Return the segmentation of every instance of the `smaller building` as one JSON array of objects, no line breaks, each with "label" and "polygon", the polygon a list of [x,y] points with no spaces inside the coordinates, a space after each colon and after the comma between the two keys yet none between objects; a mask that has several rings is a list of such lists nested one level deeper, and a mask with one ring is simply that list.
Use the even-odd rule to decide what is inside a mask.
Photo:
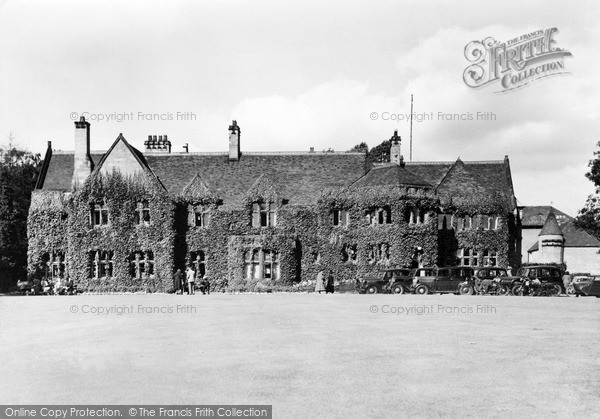
[{"label": "smaller building", "polygon": [[527,249],[527,253],[523,258],[523,262],[532,263],[565,263],[570,273],[578,273],[600,274],[600,240],[575,226],[573,218],[551,206],[532,206],[521,208],[522,224],[522,236],[523,248]]}]

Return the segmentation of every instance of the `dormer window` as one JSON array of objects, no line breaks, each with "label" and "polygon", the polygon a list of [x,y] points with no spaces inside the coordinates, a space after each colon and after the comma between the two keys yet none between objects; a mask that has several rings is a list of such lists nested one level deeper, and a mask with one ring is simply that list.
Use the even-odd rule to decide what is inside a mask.
[{"label": "dormer window", "polygon": [[150,225],[150,216],[149,201],[145,200],[137,203],[135,217],[135,221],[137,225]]},{"label": "dormer window", "polygon": [[275,227],[277,222],[277,209],[274,203],[271,202],[267,203],[254,203],[252,207],[252,227]]},{"label": "dormer window", "polygon": [[109,224],[109,214],[107,206],[102,202],[101,203],[93,204],[91,211],[91,223],[93,227],[105,226]]},{"label": "dormer window", "polygon": [[332,222],[333,226],[340,226],[347,227],[349,224],[349,212],[345,210],[335,209],[332,212]]},{"label": "dormer window", "polygon": [[188,215],[189,225],[192,226],[204,228],[207,228],[209,224],[210,212],[206,207],[202,206],[198,206],[188,205]]},{"label": "dormer window", "polygon": [[385,206],[383,207],[375,208],[371,210],[372,211],[368,214],[369,220],[370,225],[382,224],[391,224],[391,212],[389,206]]}]

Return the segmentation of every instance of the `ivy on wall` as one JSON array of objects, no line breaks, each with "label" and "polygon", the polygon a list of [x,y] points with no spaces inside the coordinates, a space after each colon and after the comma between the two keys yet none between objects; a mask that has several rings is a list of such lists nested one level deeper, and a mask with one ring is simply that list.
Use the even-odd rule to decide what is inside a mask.
[{"label": "ivy on wall", "polygon": [[[66,274],[83,290],[93,292],[122,291],[169,291],[172,287],[172,271],[175,232],[173,226],[174,216],[173,203],[160,183],[148,172],[126,178],[118,171],[106,175],[94,171],[82,187],[67,198],[45,191],[36,191],[29,217],[29,230],[30,248],[29,253],[30,273],[34,275],[45,253],[54,250],[66,251]],[[95,279],[91,267],[93,253],[98,250],[112,253],[112,275]],[[155,271],[151,274],[146,271],[139,279],[132,274],[132,254],[137,251],[152,252]],[[109,220],[107,225],[93,226],[91,222],[92,206],[103,202],[108,210]],[[135,214],[138,202],[149,201],[150,221],[148,225],[135,223]]]},{"label": "ivy on wall", "polygon": [[[225,206],[221,198],[197,176],[178,196],[169,196],[153,175],[146,173],[133,177],[124,177],[118,172],[104,175],[94,172],[81,189],[71,195],[48,191],[35,191],[29,219],[29,257],[30,275],[36,275],[35,267],[44,254],[55,249],[67,253],[67,273],[83,290],[95,292],[124,291],[166,292],[172,290],[172,273],[192,263],[191,256],[202,251],[206,275],[213,289],[240,291],[310,290],[319,271],[331,273],[338,282],[351,282],[356,278],[387,267],[412,266],[416,248],[422,248],[424,266],[456,261],[456,248],[497,249],[499,266],[508,266],[511,217],[504,197],[473,197],[442,202],[434,193],[397,187],[327,189],[320,193],[316,202],[290,206],[285,196],[281,196],[267,177],[261,177],[239,201]],[[499,230],[438,230],[437,213],[442,212],[463,215],[489,214],[501,217],[502,221]],[[276,279],[247,278],[245,254],[256,249],[277,252],[280,276]],[[112,277],[94,278],[90,271],[90,253],[96,250],[112,251],[114,255]],[[132,251],[152,251],[154,256],[154,274],[136,278],[131,275]],[[251,224],[254,203],[268,203],[277,208],[277,225],[258,227]],[[107,206],[110,217],[110,225],[93,227],[90,222],[91,206],[100,202]],[[148,199],[151,225],[138,225],[133,221],[137,203]],[[190,222],[190,208],[199,207],[208,213],[207,225],[197,226]],[[335,209],[348,212],[348,225],[333,225],[332,213]],[[370,215],[381,207],[390,214],[381,224],[373,221]],[[413,207],[423,216],[418,222],[408,222],[407,215]]]}]

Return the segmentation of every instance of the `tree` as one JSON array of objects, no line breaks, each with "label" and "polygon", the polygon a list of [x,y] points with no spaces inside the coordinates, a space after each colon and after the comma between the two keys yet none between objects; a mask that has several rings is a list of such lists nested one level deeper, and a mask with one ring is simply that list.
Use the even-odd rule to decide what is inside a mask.
[{"label": "tree", "polygon": [[373,163],[385,163],[390,161],[390,154],[391,144],[389,140],[385,140],[379,145],[373,148],[369,151],[368,156],[369,160]]},{"label": "tree", "polygon": [[368,149],[368,144],[365,142],[361,142],[350,149],[349,152],[368,152],[369,148]]},{"label": "tree", "polygon": [[585,206],[580,210],[575,222],[576,226],[586,231],[599,239],[600,239],[600,140],[597,144],[599,150],[594,152],[595,159],[589,161],[588,167],[591,169],[589,171],[585,176],[594,183],[596,189],[594,194],[588,196]]},{"label": "tree", "polygon": [[7,147],[0,147],[0,289],[5,291],[20,278],[25,278],[27,261],[27,218],[31,197],[41,165],[40,155],[18,148],[13,145],[14,138],[12,133],[8,135],[9,143]]}]

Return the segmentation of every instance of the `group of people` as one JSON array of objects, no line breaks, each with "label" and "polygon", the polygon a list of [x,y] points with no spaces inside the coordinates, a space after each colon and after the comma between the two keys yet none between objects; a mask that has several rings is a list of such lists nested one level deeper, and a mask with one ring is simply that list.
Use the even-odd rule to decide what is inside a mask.
[{"label": "group of people", "polygon": [[[187,293],[190,295],[194,295],[195,293],[196,273],[192,267],[188,266],[185,273],[185,278],[179,268],[174,275],[174,281],[173,286],[175,294],[182,294]],[[210,283],[207,277],[205,275],[200,282],[199,287],[203,295],[210,294]]]},{"label": "group of people", "polygon": [[315,292],[318,292],[320,295],[324,290],[326,294],[330,293],[333,294],[335,290],[334,283],[334,279],[331,271],[329,271],[326,281],[324,279],[324,274],[323,270],[320,270],[317,275],[315,287]]}]

